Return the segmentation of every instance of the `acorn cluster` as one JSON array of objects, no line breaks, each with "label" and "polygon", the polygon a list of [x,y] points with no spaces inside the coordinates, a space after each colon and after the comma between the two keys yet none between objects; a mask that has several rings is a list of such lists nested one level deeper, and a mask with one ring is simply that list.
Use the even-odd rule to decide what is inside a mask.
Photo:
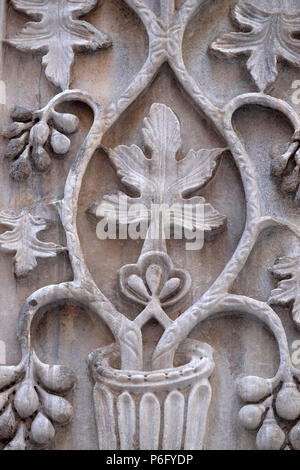
[{"label": "acorn cluster", "polygon": [[53,153],[57,155],[63,155],[67,154],[71,145],[71,140],[66,136],[77,131],[79,123],[78,118],[74,115],[66,113],[59,113],[54,110],[51,110],[46,120],[34,120],[34,112],[22,107],[16,107],[11,114],[13,121],[3,133],[6,138],[10,139],[4,156],[12,161],[10,171],[11,177],[17,181],[23,181],[28,178],[34,168],[39,171],[45,171],[51,166],[51,159],[49,153],[44,147],[48,144]]},{"label": "acorn cluster", "polygon": [[[283,448],[291,448],[295,450],[300,450],[300,393],[297,386],[294,382],[284,382],[277,394],[272,392],[272,385],[270,380],[258,377],[250,376],[242,378],[238,382],[238,392],[243,401],[249,403],[240,409],[239,416],[242,425],[249,430],[255,430],[259,429],[256,439],[256,445],[259,450],[279,450]],[[289,429],[288,434],[285,433],[279,424],[283,419],[291,424],[285,425],[285,429]],[[263,399],[265,400],[259,403]]]},{"label": "acorn cluster", "polygon": [[0,440],[6,450],[23,450],[35,447],[43,447],[51,443],[55,435],[55,425],[66,425],[72,417],[72,407],[66,399],[58,395],[64,395],[73,387],[75,380],[73,372],[68,367],[44,364],[34,355],[30,363],[25,367],[15,366],[0,366]]}]

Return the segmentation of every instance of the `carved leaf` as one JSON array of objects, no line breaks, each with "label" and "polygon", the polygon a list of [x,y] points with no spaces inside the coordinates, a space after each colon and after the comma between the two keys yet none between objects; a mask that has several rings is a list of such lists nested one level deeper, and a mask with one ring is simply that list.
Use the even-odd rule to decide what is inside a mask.
[{"label": "carved leaf", "polygon": [[[209,182],[216,167],[217,160],[225,149],[197,150],[199,151],[190,150],[183,160],[176,160],[176,156],[181,146],[180,125],[178,119],[171,109],[162,104],[153,104],[149,115],[144,122],[143,134],[146,146],[151,151],[151,158],[147,158],[141,149],[135,145],[129,147],[122,145],[110,151],[110,158],[122,182],[132,191],[140,195],[140,199],[127,198],[127,204],[142,203],[149,209],[152,204],[182,204],[186,202],[183,197],[202,187]],[[204,205],[205,223],[205,230],[221,227],[224,223],[225,217],[220,214],[202,198],[197,197],[189,200],[190,205],[199,204]],[[117,214],[116,207],[117,201],[115,196],[106,195],[98,209],[98,215],[103,214],[108,202],[112,210],[112,214]],[[140,222],[148,215],[146,211],[138,210],[135,215],[135,220],[140,217]],[[193,228],[196,221],[191,220]]]},{"label": "carved leaf", "polygon": [[293,305],[292,314],[295,322],[298,327],[300,326],[300,257],[291,258],[289,257],[284,257],[279,259],[272,269],[271,271],[277,279],[281,279],[277,288],[272,291],[269,301],[270,304],[289,305],[292,301]]},{"label": "carved leaf", "polygon": [[135,145],[129,147],[121,145],[110,151],[110,158],[116,169],[119,177],[124,185],[134,192],[143,193],[151,192],[155,190],[155,183],[151,179],[149,168],[149,163],[141,149]]},{"label": "carved leaf", "polygon": [[10,44],[23,51],[41,51],[47,54],[43,56],[43,64],[46,68],[45,72],[48,79],[57,86],[63,89],[68,89],[70,81],[70,69],[74,59],[74,49],[85,49],[94,50],[112,45],[109,37],[88,23],[77,19],[88,12],[97,5],[98,0],[34,0],[11,0],[14,7],[39,21],[26,23],[22,30],[18,32],[14,38],[7,40]]},{"label": "carved leaf", "polygon": [[136,198],[129,197],[123,192],[119,191],[119,192],[108,194],[103,197],[99,205],[94,205],[90,208],[89,212],[97,217],[104,217],[107,219],[112,220],[116,219],[119,224],[133,224],[138,223],[144,220],[149,220],[150,212],[144,205],[137,204],[140,200]]},{"label": "carved leaf", "polygon": [[37,265],[37,258],[46,258],[55,257],[60,252],[66,250],[62,246],[51,243],[40,241],[37,237],[38,233],[46,229],[47,225],[45,219],[31,215],[27,210],[23,210],[19,215],[11,211],[6,211],[0,212],[0,224],[5,225],[12,228],[14,230],[8,231],[0,235],[0,251],[11,253],[15,253],[15,276],[20,277],[25,276],[33,270]]},{"label": "carved leaf", "polygon": [[250,30],[250,32],[233,32],[225,35],[212,44],[212,50],[234,56],[242,53],[250,55],[247,64],[248,69],[260,90],[263,91],[273,84],[277,77],[278,73],[277,63],[279,58],[284,59],[297,66],[300,66],[300,41],[293,36],[300,30],[300,16],[286,14],[281,12],[269,13],[261,10],[247,3],[240,2],[234,7],[233,14],[234,18],[241,28]]}]

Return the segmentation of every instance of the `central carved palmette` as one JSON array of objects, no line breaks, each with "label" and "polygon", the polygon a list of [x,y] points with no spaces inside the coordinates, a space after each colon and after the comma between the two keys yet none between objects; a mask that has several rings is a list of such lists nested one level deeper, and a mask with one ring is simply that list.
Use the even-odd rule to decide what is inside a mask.
[{"label": "central carved palmette", "polygon": [[[44,287],[33,293],[25,302],[20,313],[19,336],[22,349],[22,360],[18,366],[0,366],[0,440],[6,449],[44,448],[54,439],[56,426],[66,424],[71,418],[72,408],[64,396],[74,385],[74,375],[67,367],[56,365],[50,366],[40,361],[32,346],[31,325],[36,315],[53,304],[70,302],[85,306],[108,325],[114,335],[115,343],[90,353],[89,363],[95,383],[93,394],[100,449],[202,449],[205,445],[206,424],[212,392],[209,380],[214,368],[213,351],[209,345],[188,338],[192,329],[203,321],[224,312],[250,315],[266,324],[276,338],[280,355],[280,366],[274,378],[246,377],[237,380],[237,391],[246,405],[241,408],[240,420],[248,430],[257,430],[257,448],[262,449],[300,448],[300,394],[298,388],[299,372],[291,364],[286,336],[281,320],[269,304],[293,304],[293,318],[299,327],[299,258],[284,257],[273,267],[273,272],[280,280],[268,303],[244,296],[231,294],[231,286],[245,265],[264,227],[283,226],[300,238],[300,231],[286,220],[264,216],[260,206],[258,186],[250,159],[232,124],[232,118],[237,109],[248,104],[257,104],[279,111],[290,120],[295,132],[292,141],[282,156],[276,155],[271,164],[272,174],[283,179],[282,190],[299,193],[299,148],[300,120],[298,115],[286,102],[265,94],[278,76],[277,59],[284,58],[295,66],[300,66],[299,16],[280,11],[270,12],[241,1],[233,9],[234,19],[245,32],[229,33],[213,42],[212,50],[231,55],[245,53],[250,56],[247,66],[260,92],[237,96],[223,107],[218,107],[208,98],[188,72],[182,57],[182,41],[187,24],[204,3],[200,0],[186,0],[176,9],[174,0],[162,0],[159,18],[143,0],[124,0],[143,22],[149,37],[149,54],[140,72],[117,100],[103,108],[82,90],[69,90],[71,67],[76,49],[98,49],[112,45],[109,36],[79,18],[98,5],[98,0],[35,0],[12,0],[12,6],[34,18],[9,43],[22,51],[42,51],[47,79],[64,90],[37,112],[18,107],[12,114],[13,121],[4,134],[10,139],[5,156],[11,160],[11,177],[21,183],[34,171],[48,171],[51,163],[50,154],[65,155],[71,146],[71,137],[78,129],[79,121],[76,116],[60,112],[55,108],[67,101],[82,101],[94,111],[94,122],[70,170],[62,200],[50,202],[58,211],[66,236],[67,247],[39,240],[36,235],[47,227],[46,219],[35,215],[40,211],[26,207],[22,212],[0,211],[0,223],[12,229],[0,235],[0,250],[15,254],[15,276],[24,277],[36,267],[38,258],[50,258],[67,248],[74,274],[72,281]],[[77,233],[77,205],[82,182],[88,163],[101,144],[103,135],[151,83],[160,68],[166,61],[197,109],[206,115],[225,141],[241,174],[247,205],[247,222],[240,242],[221,274],[203,295],[173,321],[168,314],[169,306],[176,308],[189,292],[193,281],[189,273],[169,256],[165,243],[166,233],[180,228],[192,232],[216,232],[225,227],[226,218],[200,195],[195,196],[213,177],[224,149],[190,150],[183,156],[181,152],[180,121],[171,108],[161,103],[153,103],[145,116],[143,129],[144,147],[122,145],[105,150],[124,187],[123,192],[105,194],[95,211],[103,224],[142,225],[145,231],[145,241],[139,257],[119,270],[119,288],[127,300],[140,306],[140,312],[131,321],[105,297],[88,270]],[[149,358],[143,345],[142,329],[153,318],[165,331]],[[172,218],[166,222],[159,211],[153,211],[152,206],[164,205],[174,208]],[[187,207],[189,216],[182,219],[179,214]],[[202,218],[194,217],[197,206],[201,208]]]}]

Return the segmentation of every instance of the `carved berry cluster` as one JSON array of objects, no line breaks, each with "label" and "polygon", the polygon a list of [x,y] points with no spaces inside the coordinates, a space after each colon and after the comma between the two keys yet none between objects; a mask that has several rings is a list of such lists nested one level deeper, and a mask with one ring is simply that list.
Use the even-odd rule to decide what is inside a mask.
[{"label": "carved berry cluster", "polygon": [[33,166],[37,171],[45,171],[51,166],[51,159],[45,147],[48,141],[53,152],[57,155],[64,155],[70,150],[71,140],[64,134],[73,134],[78,128],[79,120],[75,115],[64,113],[59,113],[52,109],[48,119],[35,122],[34,117],[34,113],[24,108],[16,107],[11,115],[14,122],[5,130],[4,135],[10,140],[4,156],[12,161],[10,172],[11,177],[18,181],[22,181],[28,178],[32,171]]},{"label": "carved berry cluster", "polygon": [[[295,382],[283,382],[279,391],[274,391],[274,386],[270,380],[258,377],[250,376],[242,378],[238,382],[238,392],[243,401],[248,402],[239,412],[239,417],[242,425],[249,430],[255,430],[259,429],[256,438],[256,442],[258,450],[279,450],[283,448],[289,449],[300,450],[300,393]],[[288,434],[285,432],[279,424],[282,420],[287,421]]]},{"label": "carved berry cluster", "polygon": [[72,417],[72,407],[66,399],[59,395],[64,395],[73,387],[75,380],[73,372],[65,366],[43,364],[33,352],[31,358],[21,363],[17,366],[0,366],[0,440],[7,450],[22,450],[35,447],[43,447],[51,443],[55,435],[54,425],[66,425]]}]

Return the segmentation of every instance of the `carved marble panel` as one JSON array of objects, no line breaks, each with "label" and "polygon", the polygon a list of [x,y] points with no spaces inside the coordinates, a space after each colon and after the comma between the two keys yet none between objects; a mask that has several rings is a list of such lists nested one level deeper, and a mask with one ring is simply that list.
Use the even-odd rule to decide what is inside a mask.
[{"label": "carved marble panel", "polygon": [[297,0],[53,0],[2,0],[0,7],[0,124],[1,128],[0,217],[0,450],[44,449],[161,450],[245,449],[273,450],[300,449],[300,334],[300,211],[300,5]]}]

